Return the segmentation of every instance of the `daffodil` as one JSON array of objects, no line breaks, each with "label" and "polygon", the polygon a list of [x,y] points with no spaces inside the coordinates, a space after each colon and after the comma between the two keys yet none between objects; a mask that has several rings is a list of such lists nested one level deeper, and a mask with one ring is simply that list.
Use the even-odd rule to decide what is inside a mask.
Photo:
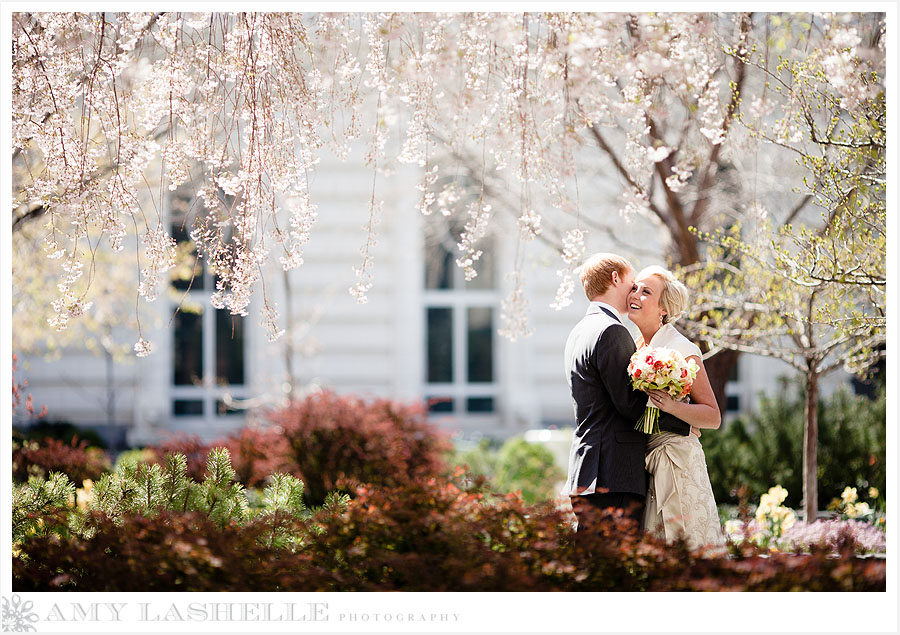
[{"label": "daffodil", "polygon": [[848,506],[847,507],[846,513],[849,518],[858,518],[866,515],[870,513],[870,509],[867,503],[863,502],[859,502]]},{"label": "daffodil", "polygon": [[841,499],[845,505],[849,505],[856,502],[858,499],[857,492],[857,488],[847,486],[844,490],[841,495]]},{"label": "daffodil", "polygon": [[770,487],[768,494],[775,500],[775,504],[778,505],[782,504],[787,497],[788,491],[784,488],[779,485],[777,485],[771,488]]},{"label": "daffodil", "polygon": [[744,523],[737,519],[730,519],[725,522],[724,527],[724,532],[731,536],[738,537],[742,537],[743,533]]}]

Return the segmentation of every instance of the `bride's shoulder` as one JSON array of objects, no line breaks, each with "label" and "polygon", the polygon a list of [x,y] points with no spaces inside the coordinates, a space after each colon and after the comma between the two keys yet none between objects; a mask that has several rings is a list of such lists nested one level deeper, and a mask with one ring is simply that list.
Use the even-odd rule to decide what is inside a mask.
[{"label": "bride's shoulder", "polygon": [[677,349],[684,357],[697,356],[702,358],[702,354],[699,346],[679,331],[672,325],[668,324],[672,332],[672,340],[677,343]]}]

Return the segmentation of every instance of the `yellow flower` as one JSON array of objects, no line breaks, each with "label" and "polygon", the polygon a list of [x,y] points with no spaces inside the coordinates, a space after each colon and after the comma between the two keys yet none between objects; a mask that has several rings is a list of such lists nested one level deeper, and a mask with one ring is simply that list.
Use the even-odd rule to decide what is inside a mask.
[{"label": "yellow flower", "polygon": [[770,500],[766,499],[764,494],[762,500],[756,511],[755,517],[757,521],[763,523],[771,512],[774,510],[774,506]]},{"label": "yellow flower", "polygon": [[849,505],[857,501],[858,498],[857,493],[857,489],[847,486],[844,490],[841,495],[841,499],[845,505]]},{"label": "yellow flower", "polygon": [[782,515],[781,524],[781,528],[783,532],[789,529],[794,525],[796,521],[796,516],[792,509],[782,507],[781,509],[785,510]]},{"label": "yellow flower", "polygon": [[82,482],[84,487],[76,490],[77,504],[78,508],[82,510],[86,510],[94,498],[92,493],[93,483],[91,479],[86,479]]},{"label": "yellow flower", "polygon": [[868,494],[870,498],[875,499],[879,497],[879,493],[878,489],[874,487],[870,487],[868,491]]},{"label": "yellow flower", "polygon": [[784,502],[788,494],[788,491],[779,485],[777,485],[771,488],[770,487],[768,494],[774,499],[776,504],[779,505]]},{"label": "yellow flower", "polygon": [[724,532],[729,535],[734,536],[741,536],[743,532],[743,522],[737,519],[730,519],[725,522],[724,527]]},{"label": "yellow flower", "polygon": [[849,518],[856,518],[867,515],[870,511],[868,504],[864,502],[860,502],[852,505],[848,505],[846,513]]}]

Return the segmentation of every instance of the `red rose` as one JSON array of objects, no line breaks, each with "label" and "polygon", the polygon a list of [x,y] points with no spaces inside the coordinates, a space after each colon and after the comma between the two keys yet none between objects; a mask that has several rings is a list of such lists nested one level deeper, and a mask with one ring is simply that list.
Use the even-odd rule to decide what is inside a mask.
[{"label": "red rose", "polygon": [[654,359],[652,355],[648,355],[646,358],[645,363],[649,365],[655,364],[654,363]]},{"label": "red rose", "polygon": [[641,371],[640,369],[636,369],[634,372],[634,375],[636,378],[641,376]]},{"label": "red rose", "polygon": [[661,369],[665,364],[661,361],[655,361],[653,364],[654,369],[657,370]]},{"label": "red rose", "polygon": [[688,376],[688,372],[687,369],[682,369],[682,372],[681,377],[684,378]]}]

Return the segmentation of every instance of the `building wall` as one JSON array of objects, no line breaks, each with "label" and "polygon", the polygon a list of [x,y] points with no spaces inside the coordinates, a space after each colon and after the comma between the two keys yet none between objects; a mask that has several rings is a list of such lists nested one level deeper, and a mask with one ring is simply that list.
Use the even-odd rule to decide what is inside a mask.
[{"label": "building wall", "polygon": [[[259,322],[262,288],[258,285],[245,326],[245,387],[232,396],[250,407],[249,414],[212,418],[175,418],[172,413],[173,336],[169,323],[175,303],[163,295],[153,304],[141,304],[146,337],[154,343],[151,356],[114,365],[115,425],[127,429],[129,444],[154,442],[174,432],[196,434],[210,441],[257,420],[252,413],[286,402],[288,345],[291,341],[294,396],[325,388],[339,393],[417,401],[425,396],[425,355],[426,345],[423,223],[427,222],[416,209],[418,170],[402,167],[390,178],[377,178],[376,195],[385,202],[372,254],[374,280],[366,304],[358,304],[347,290],[356,282],[353,268],[361,265],[372,180],[372,172],[360,165],[324,158],[309,187],[318,208],[318,217],[304,251],[305,264],[289,274],[291,293],[286,292],[285,275],[276,261],[265,266],[265,293],[277,306],[287,333],[277,342],[269,343]],[[495,414],[463,416],[435,414],[432,419],[446,430],[466,436],[486,435],[503,438],[541,427],[563,428],[572,425],[572,407],[561,356],[569,330],[581,318],[588,304],[577,284],[572,304],[558,312],[550,307],[557,289],[562,262],[557,252],[539,239],[520,246],[533,335],[513,342],[495,335],[495,372],[500,391]],[[59,359],[50,362],[35,354],[22,359],[20,375],[26,377],[37,404],[47,404],[51,419],[64,419],[79,425],[105,424],[107,417],[107,361],[81,351],[68,351]],[[775,360],[745,355],[741,357],[739,382],[729,385],[729,393],[738,397],[741,411],[751,408],[759,392],[776,390],[778,376],[790,373],[788,366]],[[612,209],[609,221],[620,225],[617,234],[626,244],[640,246],[642,255],[632,259],[636,267],[660,263],[659,231],[651,221],[639,218],[625,224]],[[511,290],[503,275],[511,270],[517,251],[515,216],[498,212],[500,230],[495,238],[498,288],[494,328],[500,327],[500,301]],[[588,231],[587,252],[623,249],[611,245],[601,231]],[[545,209],[549,233],[571,225],[571,218],[555,218],[553,210]],[[595,209],[605,201],[599,193],[582,200],[584,208]],[[823,393],[843,379],[833,374]]]}]

